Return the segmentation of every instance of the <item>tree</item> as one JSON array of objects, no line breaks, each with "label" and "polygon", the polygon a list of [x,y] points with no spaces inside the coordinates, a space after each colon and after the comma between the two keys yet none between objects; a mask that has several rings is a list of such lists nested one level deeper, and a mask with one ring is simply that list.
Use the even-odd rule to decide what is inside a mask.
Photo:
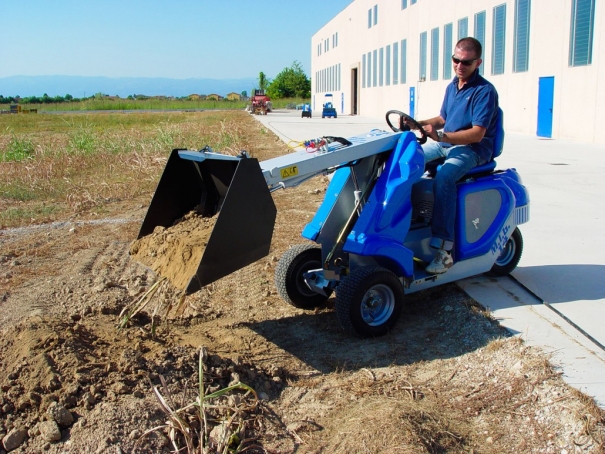
[{"label": "tree", "polygon": [[266,90],[269,84],[269,81],[264,73],[261,71],[259,74],[258,85],[259,89],[264,91],[265,90]]},{"label": "tree", "polygon": [[248,97],[247,92],[246,90],[245,90],[241,92],[241,96],[244,100],[245,99]]},{"label": "tree", "polygon": [[311,86],[311,82],[304,72],[301,65],[298,61],[294,61],[292,66],[281,71],[270,84],[267,90],[267,93],[270,97],[275,99],[296,97],[303,98],[310,98]]}]

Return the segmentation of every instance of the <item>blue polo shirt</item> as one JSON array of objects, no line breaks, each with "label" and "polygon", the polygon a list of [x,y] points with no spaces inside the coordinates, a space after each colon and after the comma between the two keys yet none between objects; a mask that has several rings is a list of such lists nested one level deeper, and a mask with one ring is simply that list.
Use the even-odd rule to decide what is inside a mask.
[{"label": "blue polo shirt", "polygon": [[494,86],[480,75],[476,70],[467,83],[459,91],[458,86],[458,77],[455,77],[447,87],[440,115],[445,121],[444,129],[445,133],[469,129],[475,125],[486,128],[486,134],[480,142],[467,145],[488,162],[492,159],[494,139],[496,132],[496,114],[499,106],[497,92]]}]

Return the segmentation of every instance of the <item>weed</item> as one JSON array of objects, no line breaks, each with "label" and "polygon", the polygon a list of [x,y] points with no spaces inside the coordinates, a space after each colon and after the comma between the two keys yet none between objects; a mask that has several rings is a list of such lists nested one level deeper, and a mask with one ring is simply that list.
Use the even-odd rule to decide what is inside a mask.
[{"label": "weed", "polygon": [[178,403],[168,387],[163,376],[160,376],[161,387],[150,384],[162,410],[167,418],[165,424],[148,429],[136,443],[141,442],[145,436],[158,431],[166,432],[176,452],[198,453],[219,453],[224,454],[242,452],[249,441],[245,436],[248,414],[258,406],[258,397],[254,389],[241,382],[237,383],[207,394],[204,373],[207,350],[202,346],[199,351],[198,368],[198,385],[197,394],[192,402],[186,403],[192,397],[186,382],[182,394],[182,399]]},{"label": "weed", "polygon": [[0,155],[0,162],[18,162],[27,160],[32,158],[35,151],[35,147],[33,141],[29,138],[21,135],[17,135],[13,133],[5,148]]},{"label": "weed", "polygon": [[73,153],[77,153],[90,154],[96,150],[98,139],[94,131],[92,124],[80,124],[74,126],[73,130],[68,133],[69,139],[68,150]]}]

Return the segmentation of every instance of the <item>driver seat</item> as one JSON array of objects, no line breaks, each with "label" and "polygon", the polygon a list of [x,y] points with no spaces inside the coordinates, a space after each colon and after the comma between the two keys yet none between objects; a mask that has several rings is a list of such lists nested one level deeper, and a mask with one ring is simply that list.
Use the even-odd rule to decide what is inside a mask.
[{"label": "driver seat", "polygon": [[492,172],[495,168],[497,164],[495,160],[502,152],[505,133],[503,126],[503,111],[499,106],[496,113],[496,134],[494,138],[492,159],[489,162],[475,167],[468,171],[465,176],[469,176],[484,173]]}]

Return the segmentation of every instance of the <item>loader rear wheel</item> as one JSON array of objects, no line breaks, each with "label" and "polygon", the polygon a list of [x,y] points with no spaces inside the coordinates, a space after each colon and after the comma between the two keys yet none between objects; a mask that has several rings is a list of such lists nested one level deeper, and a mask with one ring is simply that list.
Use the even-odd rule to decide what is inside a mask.
[{"label": "loader rear wheel", "polygon": [[329,297],[332,291],[329,291],[327,296],[316,292],[309,288],[304,279],[304,273],[310,270],[322,268],[322,257],[321,248],[313,244],[303,244],[294,246],[283,254],[276,267],[275,274],[275,283],[279,294],[286,302],[296,307],[303,309],[312,309],[324,303]]},{"label": "loader rear wheel", "polygon": [[377,266],[356,268],[348,276],[343,279],[337,288],[337,293],[335,307],[338,320],[343,329],[350,334],[365,337],[381,336],[386,334],[394,325],[400,315],[403,306],[404,296],[403,286],[395,274],[384,268]]},{"label": "loader rear wheel", "polygon": [[500,255],[496,260],[490,271],[485,274],[496,277],[508,275],[517,267],[521,257],[523,249],[523,239],[519,229],[516,227],[511,236],[506,243]]}]

